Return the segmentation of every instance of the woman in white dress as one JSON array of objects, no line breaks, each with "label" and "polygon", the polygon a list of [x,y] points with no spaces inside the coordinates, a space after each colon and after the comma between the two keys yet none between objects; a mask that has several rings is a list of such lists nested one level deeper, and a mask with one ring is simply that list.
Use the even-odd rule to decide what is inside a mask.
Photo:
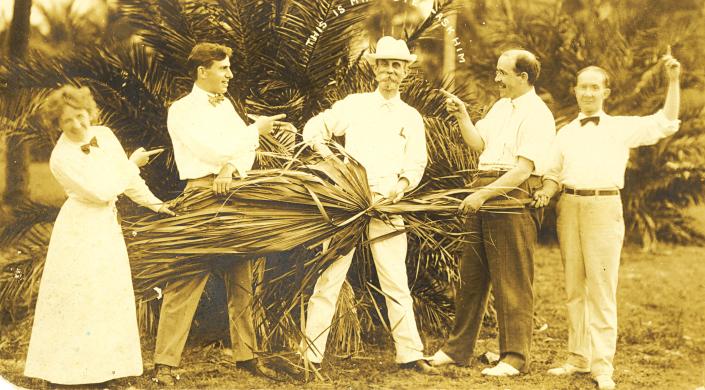
[{"label": "woman in white dress", "polygon": [[59,384],[78,384],[99,383],[121,377],[141,375],[143,371],[135,301],[126,247],[118,221],[115,203],[117,196],[123,193],[139,204],[156,212],[173,215],[169,207],[153,195],[139,175],[138,162],[128,159],[120,143],[109,128],[89,125],[97,110],[89,89],[64,86],[50,94],[44,105],[44,120],[63,131],[51,154],[50,169],[69,196],[59,213],[53,229],[39,291],[24,375]]}]

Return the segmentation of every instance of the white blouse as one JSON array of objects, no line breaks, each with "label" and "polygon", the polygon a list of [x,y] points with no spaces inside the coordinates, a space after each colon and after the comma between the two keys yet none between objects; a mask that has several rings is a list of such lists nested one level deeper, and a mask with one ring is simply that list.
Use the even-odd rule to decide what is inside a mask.
[{"label": "white blouse", "polygon": [[88,141],[95,136],[99,147],[90,147],[87,154],[81,148],[81,143],[74,142],[62,134],[52,152],[50,160],[50,170],[64,189],[69,198],[83,202],[100,206],[107,206],[115,202],[117,196],[123,193],[139,204],[157,212],[163,202],[153,195],[140,175],[138,167],[128,159],[119,141],[109,128],[101,126],[93,126],[88,129]]}]

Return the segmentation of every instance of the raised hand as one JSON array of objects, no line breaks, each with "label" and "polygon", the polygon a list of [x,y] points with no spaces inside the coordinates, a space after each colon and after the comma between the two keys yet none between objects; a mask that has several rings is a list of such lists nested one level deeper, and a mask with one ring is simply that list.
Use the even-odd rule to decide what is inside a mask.
[{"label": "raised hand", "polygon": [[134,163],[138,167],[142,167],[146,165],[149,161],[151,156],[158,154],[164,151],[164,148],[159,148],[148,151],[143,148],[144,147],[139,147],[130,155],[129,160]]},{"label": "raised hand", "polygon": [[672,82],[679,81],[681,70],[681,66],[680,62],[673,57],[671,53],[671,47],[669,44],[667,47],[666,54],[661,58],[664,63],[664,68],[669,81]]},{"label": "raised hand", "polygon": [[257,128],[260,135],[268,134],[272,132],[275,123],[284,123],[282,122],[278,122],[282,119],[286,118],[286,114],[279,114],[271,116],[259,116],[248,114],[248,117],[253,120],[254,120],[254,124]]},{"label": "raised hand", "polygon": [[446,99],[446,111],[458,119],[468,115],[467,109],[465,103],[460,99],[458,97],[443,89],[438,90]]}]

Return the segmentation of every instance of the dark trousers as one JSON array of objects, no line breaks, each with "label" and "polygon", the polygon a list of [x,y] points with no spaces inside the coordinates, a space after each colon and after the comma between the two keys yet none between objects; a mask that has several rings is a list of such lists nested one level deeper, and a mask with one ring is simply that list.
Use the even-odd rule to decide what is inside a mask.
[{"label": "dark trousers", "polygon": [[448,340],[442,350],[456,362],[467,363],[472,356],[481,326],[487,302],[490,285],[493,286],[499,331],[500,357],[520,370],[527,370],[529,361],[533,324],[533,299],[534,251],[542,216],[542,210],[530,209],[516,209],[513,213],[496,213],[480,212],[468,217],[466,231],[470,232],[459,265],[459,271],[461,280],[457,289],[455,323]]},{"label": "dark trousers", "polygon": [[[182,352],[186,343],[194,315],[210,274],[205,273],[186,277],[168,284],[164,290],[157,333],[154,360],[156,364],[162,364],[172,366],[179,366]],[[229,327],[232,345],[233,357],[236,362],[253,359],[256,342],[253,315],[253,273],[251,260],[232,260],[217,267],[217,272],[221,274],[224,280],[227,298],[229,321]],[[209,176],[205,178],[189,180],[185,190],[196,187],[212,187],[213,176]]]}]

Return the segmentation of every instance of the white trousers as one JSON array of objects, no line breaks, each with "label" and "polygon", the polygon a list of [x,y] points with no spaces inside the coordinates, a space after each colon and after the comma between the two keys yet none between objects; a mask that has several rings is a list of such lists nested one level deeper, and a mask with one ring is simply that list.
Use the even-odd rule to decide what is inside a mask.
[{"label": "white trousers", "polygon": [[[406,234],[402,233],[392,237],[371,243],[370,246],[381,288],[385,294],[388,316],[396,349],[396,363],[405,363],[421,359],[423,355],[423,345],[418,332],[413,311],[413,302],[408,285],[406,266],[407,243]],[[323,357],[340,290],[345,279],[354,254],[354,249],[347,254],[337,259],[318,278],[312,295],[309,300],[305,335],[307,339],[302,342],[301,348],[311,362],[320,363]],[[400,216],[395,216],[391,218],[393,225],[375,218],[370,221],[368,235],[370,240],[403,228],[404,222]]]},{"label": "white trousers", "polygon": [[613,360],[616,349],[617,333],[617,308],[616,295],[620,258],[624,235],[624,225],[621,199],[619,195],[611,196],[578,196],[563,193],[558,204],[557,230],[565,272],[569,326],[568,348],[571,355],[567,362],[583,368],[590,368],[593,376],[613,373]]}]

